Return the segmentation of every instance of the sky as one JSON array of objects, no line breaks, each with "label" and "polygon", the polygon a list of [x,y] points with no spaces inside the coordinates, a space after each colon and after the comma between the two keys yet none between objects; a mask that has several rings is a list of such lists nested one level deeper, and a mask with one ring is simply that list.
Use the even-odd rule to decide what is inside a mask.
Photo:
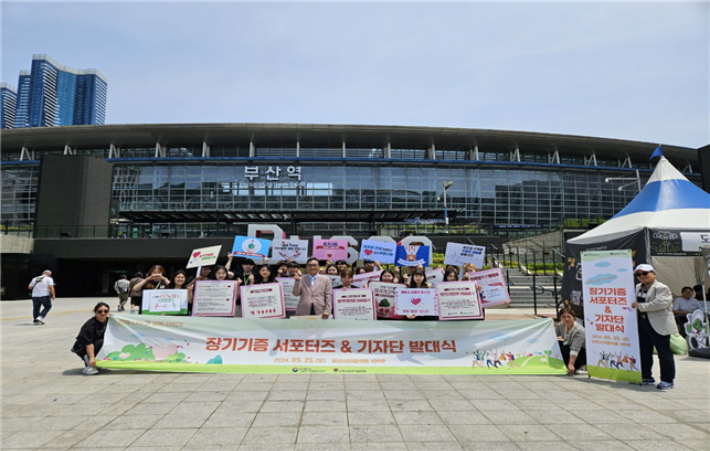
[{"label": "sky", "polygon": [[627,139],[699,148],[710,143],[710,3],[407,3],[159,3],[1,2],[1,81],[16,86],[20,70],[29,70],[33,54],[44,53],[68,67],[99,69],[108,79],[107,124],[178,123],[304,123],[424,126],[511,130]]}]

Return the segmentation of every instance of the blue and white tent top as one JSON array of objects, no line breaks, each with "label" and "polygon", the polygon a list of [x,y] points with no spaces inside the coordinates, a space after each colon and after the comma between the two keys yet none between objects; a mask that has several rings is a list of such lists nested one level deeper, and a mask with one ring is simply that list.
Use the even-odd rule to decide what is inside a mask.
[{"label": "blue and white tent top", "polygon": [[568,241],[572,244],[591,244],[627,236],[647,228],[692,231],[710,231],[710,195],[685,178],[669,161],[662,157],[659,161],[655,170],[642,191],[623,209],[611,219],[590,231]]}]

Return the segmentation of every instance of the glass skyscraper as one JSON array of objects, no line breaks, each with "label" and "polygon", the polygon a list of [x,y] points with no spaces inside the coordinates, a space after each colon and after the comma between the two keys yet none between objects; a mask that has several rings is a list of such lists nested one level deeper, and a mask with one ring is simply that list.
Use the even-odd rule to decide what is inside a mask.
[{"label": "glass skyscraper", "polygon": [[14,128],[16,107],[17,103],[17,93],[13,87],[7,84],[3,83],[0,86],[0,128],[4,129],[9,128]]},{"label": "glass skyscraper", "polygon": [[81,125],[104,125],[105,115],[107,92],[107,78],[95,69],[78,70],[59,64],[47,55],[37,53],[33,58],[31,72],[20,72],[17,108],[15,116],[15,128]]}]

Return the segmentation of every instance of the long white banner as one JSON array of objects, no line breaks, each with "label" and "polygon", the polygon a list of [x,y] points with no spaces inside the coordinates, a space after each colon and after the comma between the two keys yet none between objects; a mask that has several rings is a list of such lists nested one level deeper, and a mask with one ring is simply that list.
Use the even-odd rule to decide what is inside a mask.
[{"label": "long white banner", "polygon": [[112,314],[97,361],[98,367],[140,370],[206,372],[318,372],[472,374],[565,374],[565,370],[551,319],[461,322],[453,321],[326,321],[297,319],[283,320],[230,318],[164,317]]}]

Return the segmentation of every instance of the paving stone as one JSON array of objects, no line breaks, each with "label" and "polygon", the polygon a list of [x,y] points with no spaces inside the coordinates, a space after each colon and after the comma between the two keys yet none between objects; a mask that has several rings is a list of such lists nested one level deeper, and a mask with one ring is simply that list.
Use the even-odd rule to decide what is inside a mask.
[{"label": "paving stone", "polygon": [[173,403],[180,402],[186,399],[191,393],[169,392],[171,393],[156,393],[151,395],[142,401],[144,403]]},{"label": "paving stone", "polygon": [[509,441],[507,442],[497,442],[490,441],[486,442],[461,443],[462,448],[467,451],[520,451],[521,447],[520,449],[515,443]]},{"label": "paving stone", "polygon": [[388,411],[360,412],[350,411],[348,413],[348,423],[351,425],[392,425],[396,424],[395,420],[392,413]]},{"label": "paving stone", "polygon": [[690,451],[691,449],[677,442],[669,440],[660,440],[648,441],[645,440],[641,441],[626,441],[625,444],[638,451]]},{"label": "paving stone", "polygon": [[346,396],[344,391],[324,391],[312,390],[307,392],[305,399],[308,401],[345,401]]},{"label": "paving stone", "polygon": [[187,444],[188,447],[219,446],[235,448],[235,445],[239,445],[249,429],[245,427],[229,427],[227,428],[201,428],[195,433]]},{"label": "paving stone", "polygon": [[50,442],[57,437],[61,436],[65,431],[48,431],[36,430],[34,431],[25,431],[10,433],[7,436],[3,434],[0,440],[0,449],[21,448],[29,449],[41,447],[41,446]]},{"label": "paving stone", "polygon": [[525,451],[574,451],[578,450],[572,444],[561,441],[538,441],[536,442],[517,442],[515,443],[520,450]]},{"label": "paving stone", "polygon": [[414,400],[410,401],[402,400],[389,400],[388,403],[392,411],[432,411],[434,410],[430,403],[424,400]]},{"label": "paving stone", "polygon": [[350,439],[352,443],[367,443],[372,442],[376,443],[399,442],[404,442],[403,438],[398,427],[391,425],[349,425],[350,433]]},{"label": "paving stone", "polygon": [[555,440],[560,437],[551,431],[548,427],[541,425],[525,424],[523,425],[515,424],[499,426],[497,427],[514,442],[537,441],[546,441]]},{"label": "paving stone", "polygon": [[126,412],[127,415],[164,415],[168,413],[177,407],[179,403],[172,403],[165,402],[161,403],[141,403],[133,407]]},{"label": "paving stone", "polygon": [[614,439],[610,435],[605,433],[598,427],[588,424],[566,424],[558,429],[560,437],[574,443],[581,441],[585,441],[602,440],[611,441]]},{"label": "paving stone", "polygon": [[480,412],[437,412],[438,416],[448,425],[477,425],[492,424],[485,415]]},{"label": "paving stone", "polygon": [[380,412],[384,411],[388,412],[391,410],[389,402],[384,401],[357,401],[347,400],[347,406],[348,412]]},{"label": "paving stone", "polygon": [[132,445],[135,446],[148,446],[153,447],[176,446],[180,447],[184,446],[197,431],[196,428],[183,428],[179,429],[151,429],[137,439]]},{"label": "paving stone", "polygon": [[[266,399],[268,401],[304,401],[308,392],[304,390],[300,391],[270,391]],[[232,394],[236,395],[237,393]]]},{"label": "paving stone", "polygon": [[258,407],[255,411],[268,412],[302,412],[305,405],[305,401],[277,401],[273,402],[267,401],[263,403],[263,405],[259,411]]},{"label": "paving stone", "polygon": [[203,392],[194,392],[190,394],[183,401],[190,402],[220,402],[225,400],[230,394],[230,392],[216,392],[207,391]]},{"label": "paving stone", "polygon": [[516,424],[520,425],[525,424],[539,424],[537,420],[527,413],[520,411],[496,410],[489,410],[482,413],[489,419],[492,424],[501,425],[511,425]]},{"label": "paving stone", "polygon": [[211,413],[207,413],[181,414],[171,413],[166,415],[156,423],[153,427],[155,429],[200,428],[207,420],[210,417]]},{"label": "paving stone", "polygon": [[336,444],[349,443],[350,441],[348,426],[301,426],[298,430],[298,444]]},{"label": "paving stone", "polygon": [[443,424],[443,421],[436,412],[393,412],[394,417],[398,425],[434,425]]},{"label": "paving stone", "polygon": [[213,414],[222,415],[231,413],[252,412],[258,412],[264,403],[256,401],[248,401],[244,402],[227,402],[217,403],[218,407],[214,409]]},{"label": "paving stone", "polygon": [[476,427],[472,427],[469,425],[448,425],[449,429],[460,443],[469,442],[509,441],[509,438],[495,426],[491,425],[477,425]]},{"label": "paving stone", "polygon": [[126,430],[101,430],[94,433],[76,445],[75,446],[79,448],[86,448],[99,449],[108,444],[109,444],[115,447],[128,446],[134,442],[147,431],[144,429],[128,429]]},{"label": "paving stone", "polygon": [[581,451],[597,451],[601,449],[605,451],[633,451],[634,449],[628,445],[621,441],[574,441],[574,447]]},{"label": "paving stone", "polygon": [[415,442],[419,443],[424,442],[454,442],[457,440],[445,425],[431,424],[414,424],[406,425],[400,424],[399,428],[405,442]]},{"label": "paving stone", "polygon": [[240,427],[250,427],[257,414],[253,412],[249,413],[245,412],[232,412],[226,415],[214,413],[203,423],[202,428],[217,428]]},{"label": "paving stone", "polygon": [[170,412],[174,414],[181,414],[204,413],[211,413],[213,412],[224,403],[214,401],[212,402],[182,402],[172,410]]},{"label": "paving stone", "polygon": [[43,450],[52,449],[70,449],[87,438],[95,432],[94,430],[90,430],[74,429],[74,430],[63,432],[63,434],[54,438],[41,448]]},{"label": "paving stone", "polygon": [[160,414],[156,415],[120,415],[104,426],[103,429],[108,430],[141,429],[146,429],[150,428],[163,418],[165,416]]},{"label": "paving stone", "polygon": [[282,412],[278,413],[274,412],[263,412],[257,414],[252,424],[256,427],[263,426],[299,426],[301,417],[301,413],[296,413]]},{"label": "paving stone", "polygon": [[348,414],[343,412],[307,412],[302,415],[300,424],[303,426],[323,425],[328,426],[348,426]]},{"label": "paving stone", "polygon": [[345,402],[335,401],[306,401],[304,412],[346,412],[347,410]]},{"label": "paving stone", "polygon": [[266,444],[268,445],[261,444],[249,445],[241,444],[238,449],[240,451],[292,451],[296,448],[294,444]]},{"label": "paving stone", "polygon": [[295,444],[298,431],[298,427],[292,426],[279,426],[257,427],[255,419],[255,423],[248,431],[243,441],[243,444],[248,445],[254,445],[258,444],[262,445],[281,444]]},{"label": "paving stone", "polygon": [[477,411],[477,408],[470,402],[465,400],[457,401],[438,401],[430,400],[429,403],[437,412],[448,411],[453,411],[466,412]]}]

